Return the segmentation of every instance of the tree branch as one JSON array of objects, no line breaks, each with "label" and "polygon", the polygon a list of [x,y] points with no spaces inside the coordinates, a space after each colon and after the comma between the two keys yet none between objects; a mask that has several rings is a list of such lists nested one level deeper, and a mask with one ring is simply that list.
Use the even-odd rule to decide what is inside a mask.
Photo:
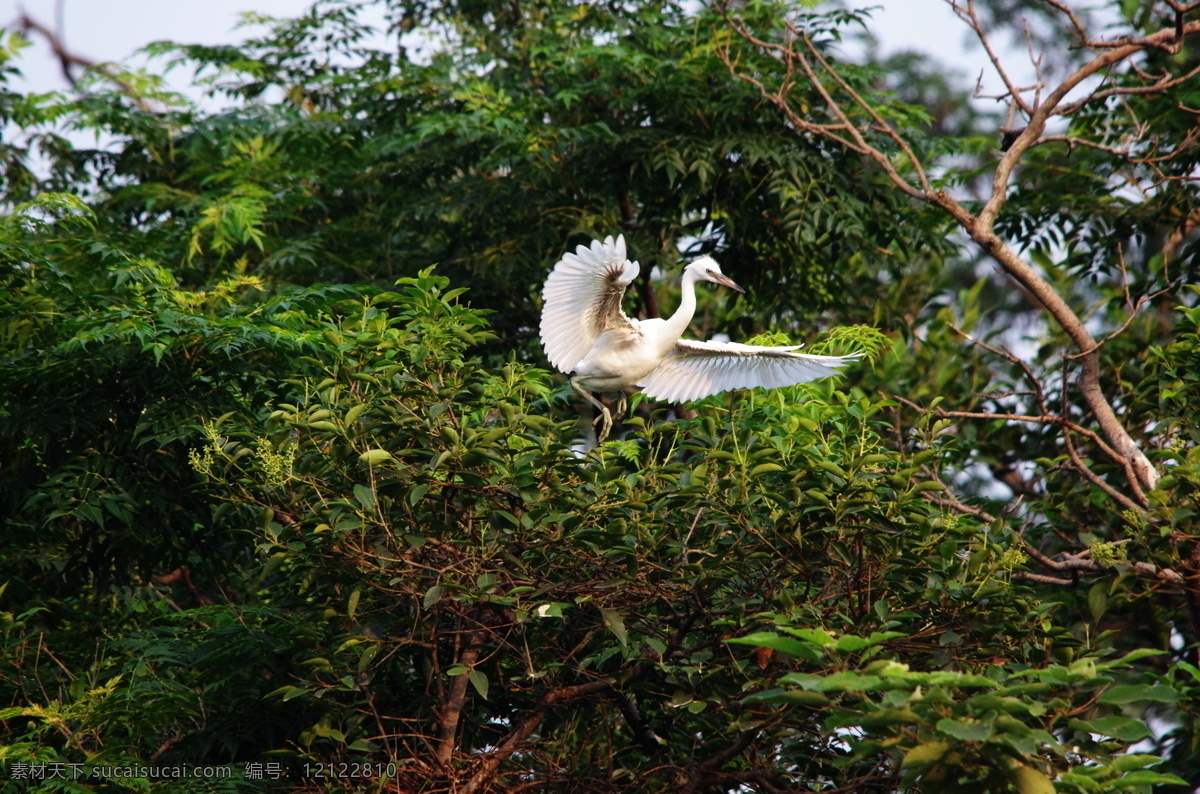
[{"label": "tree branch", "polygon": [[470,670],[478,660],[480,654],[479,645],[483,639],[483,633],[478,631],[467,632],[463,640],[464,646],[455,661],[467,669],[463,673],[452,677],[450,685],[443,695],[438,711],[437,720],[437,732],[434,757],[438,764],[445,768],[449,766],[453,757],[458,725],[460,721],[469,681]]},{"label": "tree branch", "polygon": [[73,89],[77,86],[78,80],[72,72],[72,67],[76,66],[93,70],[102,74],[114,83],[120,91],[128,96],[144,111],[151,111],[151,105],[137,93],[132,85],[118,76],[110,66],[69,51],[59,35],[23,12],[15,24],[24,36],[32,31],[41,35],[46,39],[54,55],[58,58],[63,76]]},{"label": "tree branch", "polygon": [[515,728],[482,760],[469,781],[461,790],[461,794],[477,794],[488,787],[502,763],[520,749],[542,720],[552,706],[594,695],[606,695],[615,699],[627,721],[633,718],[638,724],[630,723],[630,727],[643,738],[648,736],[657,747],[658,738],[644,723],[630,699],[618,691],[609,680],[598,680],[582,684],[554,689],[544,695],[536,707],[518,721]]},{"label": "tree branch", "polygon": [[[972,213],[943,191],[930,187],[921,164],[902,136],[884,122],[871,105],[840,77],[803,31],[789,22],[784,45],[755,36],[742,20],[732,15],[724,4],[717,7],[733,30],[745,41],[783,65],[788,77],[772,92],[760,78],[741,71],[727,47],[718,53],[735,76],[751,83],[800,130],[826,137],[874,160],[896,187],[911,197],[945,210],[982,250],[1035,299],[1069,336],[1082,362],[1075,380],[1079,393],[1107,442],[1106,449],[1114,449],[1122,460],[1130,486],[1138,491],[1154,489],[1158,476],[1152,464],[1122,424],[1100,384],[1100,368],[1097,344],[1081,319],[1057,290],[995,233],[994,224],[1007,198],[1007,189],[1017,164],[1029,149],[1041,141],[1049,118],[1077,109],[1076,104],[1061,106],[1066,96],[1083,81],[1149,48],[1178,47],[1184,37],[1200,34],[1200,22],[1174,25],[1142,38],[1113,44],[1069,75],[1038,104],[1030,105],[1021,98],[1022,89],[1010,81],[993,52],[971,2],[965,8],[955,0],[947,0],[957,15],[970,25],[987,49],[1009,92],[1007,96],[1030,117],[1026,127],[1014,135],[996,164],[990,194],[978,214]],[[870,143],[817,72],[816,65],[847,98],[847,103],[871,117],[868,129],[883,133],[899,146],[912,163],[921,185],[912,184],[899,173],[888,155]],[[821,126],[801,117],[788,101],[792,64],[798,65],[837,123]],[[1159,80],[1151,90],[1161,93],[1177,82]],[[1078,34],[1085,32],[1077,17],[1069,15]],[[1095,95],[1082,102],[1099,101]]]}]

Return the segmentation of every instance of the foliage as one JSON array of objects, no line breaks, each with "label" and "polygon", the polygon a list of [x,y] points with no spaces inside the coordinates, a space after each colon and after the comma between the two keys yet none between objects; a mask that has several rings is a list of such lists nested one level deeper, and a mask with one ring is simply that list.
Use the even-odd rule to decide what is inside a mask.
[{"label": "foliage", "polygon": [[[8,776],[42,762],[81,768],[193,764],[237,770],[203,785],[220,792],[282,786],[245,765],[279,764],[291,789],[435,791],[716,791],[1174,792],[1197,777],[1196,518],[1200,319],[1195,306],[1195,154],[1187,136],[1195,86],[1079,108],[1068,134],[1099,146],[1050,141],[1031,149],[995,226],[1101,334],[1097,380],[1162,476],[1140,504],[1118,490],[1128,472],[1098,444],[1078,397],[1066,335],[950,240],[954,220],[897,189],[879,162],[785,118],[743,74],[767,83],[788,66],[740,40],[719,6],[545,2],[375,3],[391,27],[386,45],[361,24],[366,4],[327,1],[241,45],[153,47],[196,72],[219,111],[162,92],[154,76],[96,71],[75,95],[25,96],[0,81],[4,216],[0,221],[0,764]],[[633,300],[645,316],[668,306],[679,253],[713,252],[749,293],[727,303],[702,295],[696,334],[869,355],[839,379],[785,389],[726,394],[677,409],[634,396],[622,437],[585,450],[570,389],[537,365],[537,293],[549,263],[580,240],[621,230],[645,266]],[[854,62],[840,46],[870,15],[747,3],[740,20],[769,44],[789,19],[831,66],[823,84],[864,98],[852,111],[888,164],[907,180],[923,162],[941,191],[974,190],[995,168],[998,117],[971,110],[947,73],[906,59]],[[147,771],[130,779],[87,780],[95,790],[198,790]],[[791,80],[786,99],[815,125],[824,99],[813,81]],[[1191,43],[1174,55],[1153,51],[1139,69],[1184,74],[1195,56]],[[13,74],[21,40],[9,36],[0,50],[0,80]],[[83,782],[22,778],[29,789],[78,791]],[[331,764],[359,765],[362,777],[334,780]],[[1113,84],[1136,86],[1137,70],[1112,69]],[[81,131],[108,141],[90,148],[76,143]],[[1119,178],[1144,190],[1105,192]]]}]

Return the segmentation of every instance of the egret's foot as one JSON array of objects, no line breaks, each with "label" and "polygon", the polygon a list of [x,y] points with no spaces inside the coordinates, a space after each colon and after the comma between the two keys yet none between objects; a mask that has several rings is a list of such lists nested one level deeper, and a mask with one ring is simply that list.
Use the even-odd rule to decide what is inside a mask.
[{"label": "egret's foot", "polygon": [[611,430],[613,422],[612,415],[605,405],[594,397],[589,390],[584,387],[573,377],[570,381],[571,386],[600,412],[600,416],[601,428],[597,436],[597,444],[602,443],[608,435]]},{"label": "egret's foot", "polygon": [[599,419],[601,427],[597,434],[597,444],[603,443],[611,431],[613,422],[612,415],[606,407],[601,406],[601,413]]},{"label": "egret's foot", "polygon": [[619,396],[615,408],[615,414],[621,417],[625,417],[627,413],[628,403],[627,395],[622,392]]}]

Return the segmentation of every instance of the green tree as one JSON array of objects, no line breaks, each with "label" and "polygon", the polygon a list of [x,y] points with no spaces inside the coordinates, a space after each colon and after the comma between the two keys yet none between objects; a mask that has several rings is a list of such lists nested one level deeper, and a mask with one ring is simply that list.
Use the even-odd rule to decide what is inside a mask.
[{"label": "green tree", "polygon": [[[36,761],[92,765],[277,762],[310,790],[491,791],[740,791],[834,790],[1016,792],[1172,791],[1196,778],[1196,441],[1200,316],[1195,306],[1195,10],[1171,2],[1124,16],[1127,38],[1100,43],[1058,2],[1048,8],[1085,47],[1033,32],[1050,53],[1039,97],[1005,84],[1001,115],[974,113],[938,70],[847,59],[837,44],[872,21],[864,12],[799,13],[778,5],[545,3],[383,3],[393,48],[370,49],[359,3],[326,2],[240,46],[154,48],[194,69],[225,109],[207,112],[161,92],[153,76],[95,71],[74,97],[0,93],[5,123],[0,312],[0,609],[0,764],[9,777]],[[714,252],[750,293],[729,303],[705,297],[696,330],[816,337],[815,350],[862,348],[870,358],[835,382],[711,397],[680,417],[638,398],[622,438],[582,453],[569,390],[537,365],[537,292],[551,262],[576,242],[622,230],[642,264],[674,268],[681,252]],[[633,300],[646,315],[671,298],[670,282],[647,265]],[[195,790],[176,780],[89,782],[107,789]],[[989,256],[994,276],[952,242],[957,229]],[[1061,89],[1091,73],[1105,80],[1079,100]],[[76,147],[72,129],[110,136],[106,148]],[[968,6],[960,14],[987,41],[997,32]],[[239,775],[212,788],[252,789],[276,784]],[[8,37],[0,66],[10,76],[20,40]]]}]

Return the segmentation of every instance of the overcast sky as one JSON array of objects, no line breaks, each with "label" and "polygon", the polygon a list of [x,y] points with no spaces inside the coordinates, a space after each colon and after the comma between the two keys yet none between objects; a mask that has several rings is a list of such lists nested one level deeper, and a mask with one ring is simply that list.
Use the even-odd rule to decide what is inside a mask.
[{"label": "overcast sky", "polygon": [[[183,43],[218,44],[242,40],[256,30],[238,27],[243,11],[281,17],[297,16],[311,6],[308,0],[62,0],[62,33],[69,51],[94,60],[130,62],[132,54],[151,41],[171,40]],[[865,0],[851,5],[878,7],[872,29],[880,39],[885,53],[905,49],[940,53],[941,59],[956,61],[964,73],[976,74],[983,63],[974,64],[981,52],[964,52],[965,30],[942,0]],[[60,68],[43,39],[33,36],[34,45],[20,61],[27,90],[42,91],[65,88]],[[0,25],[9,26],[19,17],[22,8],[33,18],[51,28],[56,28],[56,10],[59,0],[0,0]],[[186,85],[186,74],[171,82],[177,90]]]}]

